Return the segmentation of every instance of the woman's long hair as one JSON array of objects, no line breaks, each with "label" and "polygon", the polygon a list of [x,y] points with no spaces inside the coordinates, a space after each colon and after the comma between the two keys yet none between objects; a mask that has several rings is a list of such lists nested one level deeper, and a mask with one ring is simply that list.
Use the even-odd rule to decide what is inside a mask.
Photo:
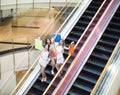
[{"label": "woman's long hair", "polygon": [[[46,38],[45,43],[45,45],[48,45],[48,51],[49,51],[51,43],[51,39],[50,38]],[[49,45],[47,41],[48,40],[50,41]]]}]

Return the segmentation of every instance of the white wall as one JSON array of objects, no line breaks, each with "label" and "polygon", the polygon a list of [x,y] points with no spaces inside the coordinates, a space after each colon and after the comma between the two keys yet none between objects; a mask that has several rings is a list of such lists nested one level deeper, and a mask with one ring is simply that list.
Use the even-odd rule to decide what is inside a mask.
[{"label": "white wall", "polygon": [[[16,9],[16,1],[18,2],[17,5],[18,3],[17,8],[33,8],[33,0],[17,0],[19,1],[15,0],[1,0],[1,6],[2,4],[1,8],[2,10],[11,9]],[[75,3],[79,1],[80,0],[34,0],[34,7],[37,8],[50,8],[48,7],[53,5],[56,6],[60,7],[59,6],[61,7],[62,5],[63,7],[66,1],[69,2]],[[50,2],[52,3],[49,3]]]},{"label": "white wall", "polygon": [[[7,81],[6,85],[3,86],[0,90],[1,90],[1,94],[0,95],[9,95],[12,90],[13,90],[16,85],[16,77],[13,71],[11,74],[12,77],[8,80],[10,81]],[[7,72],[3,74],[2,73],[2,77],[4,77],[11,75],[9,74],[11,73]],[[3,84],[3,80],[4,81],[7,79],[5,78],[6,79],[3,78],[2,78],[1,82],[2,81]]]},{"label": "white wall", "polygon": [[[15,55],[11,54],[3,56],[0,57],[1,71],[0,87],[1,94],[0,95],[10,95],[7,93],[11,93],[10,92],[16,85],[16,74],[15,76],[16,72],[15,74],[14,69],[15,67],[15,71],[19,71],[28,69],[28,65],[31,65],[37,57],[39,53],[39,51],[31,51],[30,55],[30,59],[29,61],[28,55],[28,51],[24,51],[22,52],[18,52],[13,54]],[[15,61],[13,60],[14,58],[15,60]]]},{"label": "white wall", "polygon": [[[56,2],[61,3],[62,2],[66,2],[66,0],[38,0],[34,0],[34,3],[39,3],[37,2],[41,3],[46,2],[47,3],[51,1],[52,2]],[[16,0],[1,0],[1,5],[5,5],[16,4]],[[29,3],[33,3],[33,0],[18,0],[19,5],[20,4]],[[78,2],[80,0],[67,0],[69,2]]]},{"label": "white wall", "polygon": [[16,0],[1,0],[1,5],[5,5],[16,4]]},{"label": "white wall", "polygon": [[18,3],[21,4],[29,3],[33,3],[33,0],[18,0]]},{"label": "white wall", "polygon": [[15,56],[15,71],[19,71],[24,69],[24,70],[28,69],[28,52],[19,52],[21,53],[16,53]]},{"label": "white wall", "polygon": [[[14,67],[13,64],[14,66],[13,62],[14,64],[13,59],[13,55],[9,55],[1,57],[0,56],[1,64],[1,86],[3,82],[4,83],[6,80],[10,75],[10,72],[12,76],[10,81],[10,78],[9,80],[6,84],[5,86],[4,84],[4,88],[3,86],[1,90],[1,95],[8,95],[8,93],[9,93],[12,88],[13,90],[13,88],[16,84],[16,79],[14,73],[15,72],[12,72]],[[11,83],[12,83],[12,85],[8,85]],[[7,87],[7,91],[6,89]]]}]

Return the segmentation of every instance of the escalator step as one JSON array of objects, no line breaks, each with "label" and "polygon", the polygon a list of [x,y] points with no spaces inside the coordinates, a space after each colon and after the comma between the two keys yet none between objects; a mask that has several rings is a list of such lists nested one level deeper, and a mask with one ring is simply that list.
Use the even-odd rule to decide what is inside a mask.
[{"label": "escalator step", "polygon": [[72,87],[74,88],[70,90],[68,94],[69,95],[88,95],[91,94],[83,90],[76,87]]},{"label": "escalator step", "polygon": [[110,51],[113,51],[114,48],[115,47],[108,44],[102,44],[104,43],[99,40],[98,45],[96,46],[102,47],[104,50],[104,48]]},{"label": "escalator step", "polygon": [[112,47],[114,48],[115,44],[113,43],[111,43],[107,41],[101,39],[100,41],[99,39],[99,42],[105,45],[109,45],[107,46]]},{"label": "escalator step", "polygon": [[99,76],[101,72],[99,71],[97,71],[92,68],[84,68],[83,70],[89,73],[93,74],[97,76]]},{"label": "escalator step", "polygon": [[81,81],[79,80],[83,80],[87,83],[88,82],[92,84],[95,84],[96,82],[96,80],[93,80],[95,79],[87,75],[86,76],[84,75],[80,75],[82,76],[78,76],[78,80]]},{"label": "escalator step", "polygon": [[97,45],[95,49],[97,50],[95,51],[102,52],[106,52],[107,54],[111,54],[113,52],[109,50],[101,46],[101,47]]},{"label": "escalator step", "polygon": [[101,54],[103,53],[99,54],[94,52],[95,53],[90,54],[93,56],[99,58],[103,60],[108,60],[108,56],[105,55],[107,54]]},{"label": "escalator step", "polygon": [[39,92],[32,89],[33,90],[29,90],[31,91],[26,95],[42,95],[42,92]]},{"label": "escalator step", "polygon": [[[92,89],[92,87],[91,86],[86,84],[85,82],[79,81],[78,83],[78,81],[74,83],[74,85],[75,87],[85,91],[86,93],[90,93]],[[87,86],[86,87],[86,85],[87,85]]]},{"label": "escalator step", "polygon": [[78,32],[73,30],[71,33],[71,35],[73,35],[77,36],[78,39],[82,34],[82,33],[78,31]]},{"label": "escalator step", "polygon": [[101,63],[103,62],[99,63],[99,61],[97,62],[93,61],[89,60],[91,61],[88,61],[88,65],[89,64],[102,68],[104,68],[105,64]]}]

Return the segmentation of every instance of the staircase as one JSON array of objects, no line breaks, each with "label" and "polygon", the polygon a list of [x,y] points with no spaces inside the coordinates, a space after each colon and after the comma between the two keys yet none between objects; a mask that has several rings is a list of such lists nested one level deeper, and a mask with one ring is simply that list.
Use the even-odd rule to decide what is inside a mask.
[{"label": "staircase", "polygon": [[[72,30],[69,34],[65,41],[66,42],[66,46],[67,46],[73,41],[76,43],[83,33],[91,20],[97,11],[104,0],[98,0],[100,1],[94,0],[93,0],[86,10],[82,16],[76,24]],[[47,87],[54,76],[50,73],[51,67],[49,64],[46,69],[47,79],[47,81],[43,83],[41,81],[41,76],[39,76],[35,83],[33,85],[27,94],[28,95],[41,95]],[[65,71],[66,71],[68,67],[69,67],[71,62],[72,62],[75,57],[75,54],[76,56],[78,52],[76,52],[80,50],[79,49],[78,47],[74,55],[70,57],[70,61],[69,59],[68,62],[69,66],[68,64],[66,69],[65,67]],[[66,50],[64,53],[65,59],[68,55],[67,51]]]},{"label": "staircase", "polygon": [[120,7],[119,7],[109,24],[107,28],[103,34],[101,38],[96,46],[94,50],[90,56],[82,70],[76,80],[71,88],[68,93],[68,95],[90,95],[90,94],[98,79],[109,58],[112,53],[112,52],[115,47],[117,43],[120,38],[120,22],[119,24],[120,20]]}]

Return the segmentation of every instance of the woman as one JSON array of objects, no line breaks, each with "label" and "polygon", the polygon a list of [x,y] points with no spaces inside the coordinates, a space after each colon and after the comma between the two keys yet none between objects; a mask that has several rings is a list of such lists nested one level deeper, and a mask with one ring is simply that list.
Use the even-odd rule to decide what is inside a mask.
[{"label": "woman", "polygon": [[47,38],[45,44],[46,45],[48,45],[48,50],[50,54],[51,61],[52,67],[51,74],[54,75],[55,64],[56,56],[56,49],[55,45],[54,38],[49,39],[51,38]]},{"label": "woman", "polygon": [[50,59],[49,58],[48,45],[45,45],[45,47],[41,53],[40,54],[39,64],[40,64],[42,76],[41,82],[46,81],[47,78],[45,73],[45,69],[47,65],[48,64]]},{"label": "woman", "polygon": [[50,54],[52,66],[51,74],[54,75],[55,64],[57,63],[55,63],[57,55],[56,52],[56,48],[54,40],[54,38],[51,38],[51,43],[49,52]]},{"label": "woman", "polygon": [[65,45],[63,44],[65,44],[64,40],[61,39],[60,42],[56,48],[57,52],[57,58],[56,65],[56,69],[59,70],[59,69],[63,63],[64,61],[64,56],[63,56]]}]

